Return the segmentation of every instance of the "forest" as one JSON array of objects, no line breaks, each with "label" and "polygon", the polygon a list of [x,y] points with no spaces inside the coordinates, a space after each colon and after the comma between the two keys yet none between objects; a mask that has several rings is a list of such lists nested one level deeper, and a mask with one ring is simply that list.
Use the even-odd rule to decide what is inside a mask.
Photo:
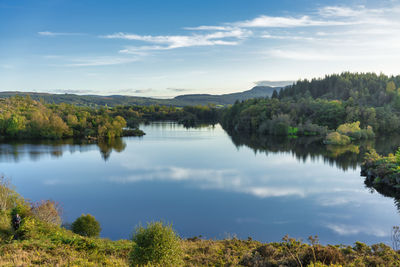
[{"label": "forest", "polygon": [[0,139],[14,140],[15,139],[61,139],[65,138],[108,139],[127,135],[140,136],[145,133],[138,129],[140,123],[146,123],[152,121],[175,121],[189,127],[201,123],[214,124],[218,122],[218,110],[213,106],[187,106],[182,108],[178,107],[153,105],[147,106],[124,106],[95,108],[62,103],[60,104],[48,104],[43,101],[37,101],[32,99],[28,96],[24,97],[20,96],[9,97],[11,98],[0,99]]},{"label": "forest", "polygon": [[51,105],[38,101],[33,100],[29,97],[24,97],[17,96],[0,100],[0,136],[4,139],[58,139],[70,137],[85,138],[113,138],[123,135],[123,130],[126,125],[125,119],[120,116],[114,116],[106,109],[94,109],[86,107],[79,107],[67,104]]},{"label": "forest", "polygon": [[[373,73],[346,73],[330,75],[320,79],[306,80],[299,81],[293,85],[274,92],[271,98],[260,98],[237,102],[222,113],[221,122],[224,128],[229,132],[254,133],[264,135],[281,135],[285,136],[296,135],[324,135],[335,131],[340,135],[340,129],[353,127],[349,139],[373,138],[375,134],[390,134],[396,132],[400,126],[400,76],[387,76],[382,74],[378,75]],[[338,140],[346,143],[346,140]]]}]

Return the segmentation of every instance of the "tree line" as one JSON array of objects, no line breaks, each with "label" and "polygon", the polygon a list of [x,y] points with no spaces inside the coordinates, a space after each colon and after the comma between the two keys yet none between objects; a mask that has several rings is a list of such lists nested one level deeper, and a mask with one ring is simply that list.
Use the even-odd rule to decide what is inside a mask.
[{"label": "tree line", "polygon": [[295,84],[274,92],[271,98],[260,98],[237,102],[223,112],[221,119],[222,125],[229,131],[263,134],[280,135],[290,135],[294,132],[298,135],[324,135],[330,131],[336,131],[341,124],[359,122],[360,129],[368,129],[380,134],[387,134],[396,132],[400,126],[400,87],[400,76],[393,77],[368,73],[363,74],[346,72],[339,75],[331,75],[321,79],[305,80],[299,81]]},{"label": "tree line", "polygon": [[24,97],[16,96],[5,99],[0,99],[0,137],[3,139],[58,139],[70,137],[91,138],[112,138],[122,136],[124,127],[126,127],[126,122],[124,118],[120,116],[115,116],[108,110],[104,108],[100,109],[95,109],[87,107],[82,107],[66,104],[46,104],[42,102],[33,100],[29,97]]},{"label": "tree line", "polygon": [[218,123],[219,117],[219,111],[213,106],[188,106],[184,107],[162,106],[157,105],[143,106],[134,105],[130,106],[102,107],[98,108],[88,107],[62,103],[60,104],[48,104],[43,101],[37,101],[32,99],[28,96],[17,96],[9,98],[0,99],[0,139],[59,139],[71,137],[76,138],[101,139],[110,139],[126,135],[131,135],[138,136],[145,134],[138,128],[140,123],[145,123],[153,121],[175,121],[182,124],[187,127],[191,127],[201,123],[214,124]]}]

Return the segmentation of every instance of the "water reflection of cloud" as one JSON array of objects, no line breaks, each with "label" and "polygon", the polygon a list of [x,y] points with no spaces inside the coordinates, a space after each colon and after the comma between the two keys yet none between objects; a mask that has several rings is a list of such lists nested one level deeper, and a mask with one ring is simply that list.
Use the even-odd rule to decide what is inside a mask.
[{"label": "water reflection of cloud", "polygon": [[[240,182],[237,171],[233,170],[190,169],[186,168],[174,167],[157,167],[153,168],[141,168],[135,169],[134,174],[124,177],[111,177],[109,180],[113,182],[124,183],[158,180],[177,181],[190,181],[194,182],[198,181],[202,181],[204,183],[196,184],[204,188],[212,188],[216,186],[219,188],[229,185],[234,185],[238,186]],[[225,178],[229,177],[229,179]]]},{"label": "water reflection of cloud", "polygon": [[248,193],[255,196],[263,198],[268,197],[272,197],[291,196],[295,196],[304,197],[306,196],[306,192],[299,188],[289,188],[269,187],[250,187],[246,188],[243,188],[243,192]]},{"label": "water reflection of cloud", "polygon": [[[343,178],[344,183],[338,183],[336,176],[325,176],[325,179],[320,179],[318,175],[310,175],[297,180],[295,175],[290,177],[284,176],[275,179],[271,176],[246,174],[234,169],[198,169],[178,167],[177,166],[169,167],[140,168],[131,165],[129,167],[129,174],[125,176],[115,176],[108,178],[109,181],[119,183],[130,183],[148,181],[172,181],[186,183],[184,184],[201,189],[216,189],[240,193],[249,194],[259,198],[278,197],[299,197],[303,198],[313,195],[336,193],[319,201],[321,206],[343,205],[351,202],[355,199],[355,195],[366,194],[366,192],[354,187],[350,186],[351,182],[346,182],[346,178]],[[343,186],[339,188],[338,184]]]}]

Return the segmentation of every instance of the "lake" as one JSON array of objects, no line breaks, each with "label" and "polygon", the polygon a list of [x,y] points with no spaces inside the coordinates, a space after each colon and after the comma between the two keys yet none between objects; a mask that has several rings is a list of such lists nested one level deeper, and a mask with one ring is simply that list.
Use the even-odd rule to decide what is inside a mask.
[{"label": "lake", "polygon": [[285,234],[305,240],[311,235],[318,235],[322,243],[349,244],[360,241],[370,244],[380,242],[390,244],[390,234],[392,226],[400,224],[398,211],[392,198],[385,197],[366,187],[359,166],[364,150],[372,146],[382,153],[393,152],[400,143],[399,137],[340,148],[327,147],[310,138],[284,140],[270,137],[260,140],[254,137],[238,136],[229,136],[219,125],[187,129],[175,123],[162,122],[139,127],[147,134],[143,137],[127,137],[110,144],[81,144],[68,139],[60,142],[16,143],[0,144],[0,172],[10,178],[18,193],[32,201],[51,199],[63,204],[63,222],[71,222],[83,213],[90,213],[100,221],[102,228],[101,236],[112,239],[129,238],[136,224],[158,220],[170,221],[182,237],[202,236],[206,238],[249,237],[261,241],[280,241]]}]

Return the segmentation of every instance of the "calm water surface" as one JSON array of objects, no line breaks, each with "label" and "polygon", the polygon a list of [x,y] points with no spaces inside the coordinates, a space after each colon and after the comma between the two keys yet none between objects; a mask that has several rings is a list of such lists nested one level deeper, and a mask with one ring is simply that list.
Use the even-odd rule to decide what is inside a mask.
[{"label": "calm water surface", "polygon": [[[65,222],[71,222],[83,213],[90,213],[99,220],[103,229],[101,235],[112,239],[129,238],[135,225],[154,220],[164,220],[172,223],[182,237],[201,235],[208,238],[222,238],[234,235],[244,239],[249,236],[261,241],[280,241],[285,234],[305,240],[310,235],[318,235],[322,243],[336,243],[351,244],[357,240],[369,243],[384,242],[390,244],[390,233],[392,226],[400,224],[399,215],[393,200],[365,187],[359,167],[363,148],[351,147],[339,150],[298,140],[288,142],[267,138],[263,140],[254,140],[249,137],[229,137],[220,126],[191,129],[186,129],[173,123],[155,123],[140,127],[147,133],[143,138],[130,137],[122,139],[111,145],[81,145],[71,142],[32,144],[0,144],[0,172],[10,177],[18,192],[29,200],[53,199],[63,204]],[[381,142],[386,150],[392,149],[385,142]]]}]

